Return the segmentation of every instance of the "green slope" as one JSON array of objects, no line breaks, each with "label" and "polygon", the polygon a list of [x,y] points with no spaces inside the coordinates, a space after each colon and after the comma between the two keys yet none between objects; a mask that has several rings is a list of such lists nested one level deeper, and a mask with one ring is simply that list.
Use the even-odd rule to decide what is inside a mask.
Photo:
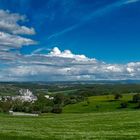
[{"label": "green slope", "polygon": [[136,110],[138,111],[124,111],[116,112],[96,113],[92,113],[72,114],[72,113],[56,115],[52,114],[49,114],[45,116],[35,117],[34,118],[30,117],[14,117],[3,115],[0,116],[0,139],[3,140],[24,140],[22,139],[30,140],[35,139],[35,140],[39,139],[48,140],[94,140],[92,139],[99,140],[135,140],[140,138],[140,111]]},{"label": "green slope", "polygon": [[68,105],[65,107],[64,106],[64,111],[62,112],[67,113],[83,113],[100,112],[116,111],[125,110],[134,110],[134,108],[136,105],[137,104],[128,103],[128,107],[124,109],[120,109],[120,103],[124,101],[131,101],[132,99],[133,94],[125,94],[124,93],[123,98],[119,99],[121,100],[116,101],[114,100],[114,96],[112,95],[95,96],[93,96],[88,98],[89,104],[87,104],[87,101],[81,102],[76,104]]}]

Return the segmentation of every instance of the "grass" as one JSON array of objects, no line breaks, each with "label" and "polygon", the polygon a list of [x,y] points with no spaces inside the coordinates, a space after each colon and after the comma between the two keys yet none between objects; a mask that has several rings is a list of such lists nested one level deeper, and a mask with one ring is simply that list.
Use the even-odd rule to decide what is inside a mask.
[{"label": "grass", "polygon": [[59,94],[60,93],[66,95],[75,93],[78,89],[72,89],[74,90],[70,89],[72,90],[65,90],[61,91],[49,92],[52,94]]},{"label": "grass", "polygon": [[[130,103],[127,109],[119,109],[120,101],[113,101],[113,96],[110,95],[106,96],[95,96],[89,98],[90,103],[88,106],[86,102],[82,102],[77,104],[66,106],[64,109],[64,113],[60,114],[45,114],[41,116],[37,117],[17,116],[11,116],[4,114],[0,114],[0,140],[94,140],[92,139],[99,140],[138,140],[140,137],[140,112],[137,108],[137,111]],[[128,101],[132,99],[132,94],[123,96],[122,100]],[[100,108],[96,108],[97,105],[100,105]]]},{"label": "grass", "polygon": [[96,96],[93,96],[89,98],[88,97],[89,103],[88,105],[87,102],[87,101],[82,102],[75,104],[69,105],[64,108],[64,113],[82,113],[99,112],[105,112],[114,111],[127,110],[125,111],[130,110],[134,110],[134,106],[135,108],[136,104],[129,103],[127,108],[123,109],[120,109],[120,103],[123,101],[131,101],[132,99],[133,94],[125,94],[124,93],[123,98],[119,99],[121,100],[116,100],[115,102],[114,97],[113,95]]},{"label": "grass", "polygon": [[72,114],[74,113],[66,114],[62,114],[58,115],[50,114],[44,116],[36,117],[18,117],[6,115],[1,115],[0,118],[0,139],[3,140],[24,140],[22,139],[31,140],[42,140],[90,140],[94,139],[99,140],[135,140],[140,138],[140,132],[139,134],[140,126],[140,111],[136,110],[138,111],[123,111],[117,112],[95,113],[82,113]]}]

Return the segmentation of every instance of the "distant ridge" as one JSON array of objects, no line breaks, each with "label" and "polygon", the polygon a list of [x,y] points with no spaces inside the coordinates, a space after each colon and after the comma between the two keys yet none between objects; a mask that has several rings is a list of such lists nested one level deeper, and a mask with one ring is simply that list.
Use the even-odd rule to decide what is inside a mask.
[{"label": "distant ridge", "polygon": [[99,80],[85,81],[13,81],[15,82],[9,81],[0,81],[0,84],[24,84],[28,83],[37,84],[140,84],[140,80],[131,80],[127,79],[129,80]]}]

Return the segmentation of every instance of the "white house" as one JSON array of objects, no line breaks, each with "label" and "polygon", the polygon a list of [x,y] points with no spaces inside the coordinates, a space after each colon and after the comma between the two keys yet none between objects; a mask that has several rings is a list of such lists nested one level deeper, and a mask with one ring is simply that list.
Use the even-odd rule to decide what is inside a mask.
[{"label": "white house", "polygon": [[45,98],[52,100],[54,99],[54,97],[50,97],[49,95],[45,95]]}]

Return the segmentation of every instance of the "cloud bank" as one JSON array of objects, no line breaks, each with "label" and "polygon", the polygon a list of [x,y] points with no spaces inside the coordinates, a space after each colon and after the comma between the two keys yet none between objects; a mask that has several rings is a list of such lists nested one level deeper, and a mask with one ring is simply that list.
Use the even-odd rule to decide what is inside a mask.
[{"label": "cloud bank", "polygon": [[[2,72],[3,70],[3,65],[8,63],[13,64],[11,63],[16,63],[16,60],[21,56],[19,52],[20,48],[24,47],[22,46],[27,46],[32,45],[37,43],[33,40],[26,37],[25,36],[27,35],[31,35],[35,34],[35,32],[34,28],[31,27],[31,28],[21,25],[23,23],[27,21],[27,19],[25,15],[21,15],[17,13],[11,13],[10,11],[6,10],[0,10],[0,67]],[[9,67],[5,68],[8,69],[8,68]],[[17,51],[12,51],[15,50]],[[24,38],[23,36],[24,35]],[[3,75],[2,76],[3,78]]]},{"label": "cloud bank", "polygon": [[[13,61],[13,65],[11,62],[9,66],[5,68],[5,67],[0,70],[1,74],[0,80],[4,80],[3,79],[11,81],[63,81],[68,80],[66,81],[79,80],[122,80],[131,79],[136,80],[140,79],[140,62],[133,62],[125,64],[111,64],[100,61],[94,58],[89,58],[84,55],[74,54],[69,50],[67,50],[61,51],[58,47],[54,47],[49,53],[45,54],[40,54],[39,52],[29,55],[20,55],[15,58],[10,59],[6,60],[7,62],[12,61]],[[12,60],[15,59],[15,61]]]}]

